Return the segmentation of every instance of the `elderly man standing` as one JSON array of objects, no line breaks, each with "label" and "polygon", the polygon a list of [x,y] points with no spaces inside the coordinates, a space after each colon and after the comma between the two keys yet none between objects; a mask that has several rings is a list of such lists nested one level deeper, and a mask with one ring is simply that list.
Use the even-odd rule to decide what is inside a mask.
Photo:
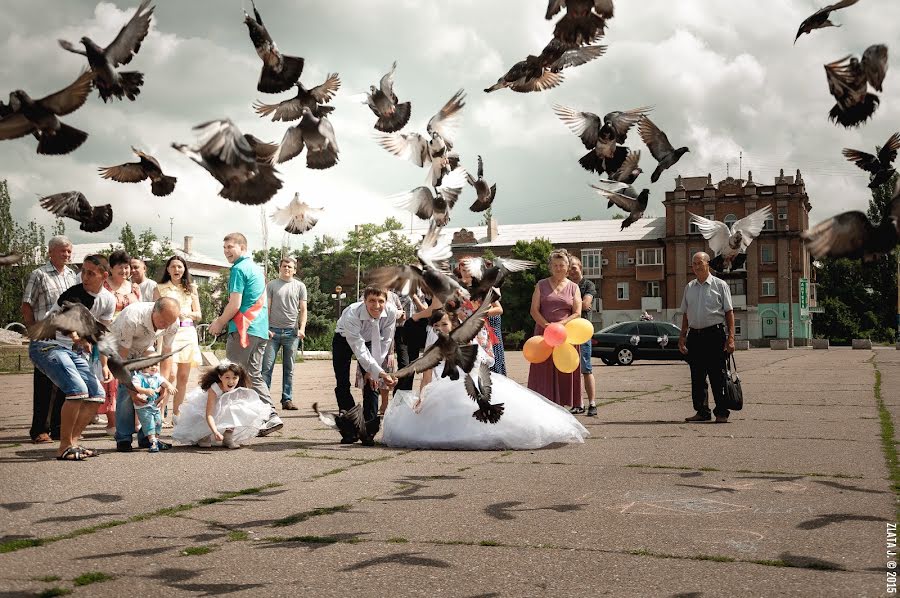
[{"label": "elderly man standing", "polygon": [[697,252],[692,259],[692,268],[697,278],[687,284],[680,308],[683,314],[678,346],[681,353],[686,355],[690,366],[693,404],[696,414],[684,420],[690,422],[711,421],[707,390],[707,376],[715,401],[715,423],[728,423],[729,410],[725,406],[725,380],[724,373],[726,354],[735,350],[735,327],[732,300],[728,283],[710,274],[709,266],[710,256],[704,252]]},{"label": "elderly man standing", "polygon": [[132,258],[130,262],[131,268],[131,282],[139,286],[141,299],[146,302],[151,301],[154,295],[154,290],[158,287],[157,282],[152,279],[147,277],[146,270],[146,264],[142,259],[136,258]]},{"label": "elderly man standing", "polygon": [[[48,243],[48,263],[32,272],[28,278],[23,296],[21,308],[24,325],[29,326],[44,319],[64,291],[76,284],[76,273],[66,265],[70,261],[72,253],[72,244],[66,236],[54,236]],[[59,392],[47,376],[36,367],[33,374],[33,416],[30,431],[30,437],[34,443],[49,443],[60,438],[60,414],[63,400],[52,401],[53,395]]]},{"label": "elderly man standing", "polygon": [[[161,298],[154,303],[142,302],[130,304],[121,311],[110,327],[110,331],[116,343],[119,355],[123,359],[131,359],[143,356],[146,350],[155,344],[157,338],[162,337],[161,353],[168,353],[172,351],[173,340],[178,329],[178,322],[181,306],[174,298]],[[117,390],[115,415],[116,419],[116,450],[120,452],[130,452],[133,448],[131,443],[135,432],[135,405],[142,406],[146,404],[144,397],[130,390],[121,383]],[[164,378],[169,378],[172,358],[163,361],[160,372]],[[138,446],[144,448],[149,448],[150,444],[143,430],[138,433]],[[171,445],[158,441],[159,449],[169,449]]]}]

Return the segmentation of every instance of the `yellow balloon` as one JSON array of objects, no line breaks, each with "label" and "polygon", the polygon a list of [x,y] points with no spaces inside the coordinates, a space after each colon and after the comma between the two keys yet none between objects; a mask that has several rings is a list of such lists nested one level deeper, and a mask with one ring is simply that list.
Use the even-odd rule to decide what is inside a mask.
[{"label": "yellow balloon", "polygon": [[578,369],[580,365],[580,358],[578,350],[571,344],[565,343],[558,346],[553,349],[553,360],[555,365],[558,370],[564,373],[571,373]]},{"label": "yellow balloon", "polygon": [[594,334],[593,326],[586,318],[577,318],[567,323],[565,327],[567,335],[566,342],[575,345],[580,345],[590,340]]},{"label": "yellow balloon", "polygon": [[538,335],[532,337],[527,340],[523,347],[523,354],[526,360],[530,363],[541,363],[547,360],[551,355],[553,348],[546,344],[542,336]]}]

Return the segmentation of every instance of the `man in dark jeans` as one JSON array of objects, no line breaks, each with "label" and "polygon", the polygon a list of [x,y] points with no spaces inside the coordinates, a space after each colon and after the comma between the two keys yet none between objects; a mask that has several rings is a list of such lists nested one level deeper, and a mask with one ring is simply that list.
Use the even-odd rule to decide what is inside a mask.
[{"label": "man in dark jeans", "polygon": [[681,353],[687,355],[691,373],[693,406],[697,414],[684,420],[690,422],[708,421],[712,419],[707,397],[707,377],[715,400],[715,423],[727,423],[729,412],[725,405],[725,380],[724,375],[725,359],[735,348],[734,337],[735,333],[733,308],[729,285],[722,280],[710,274],[709,255],[704,252],[697,252],[692,258],[692,268],[697,278],[689,283],[685,289],[681,309],[683,315],[679,345]]},{"label": "man in dark jeans", "polygon": [[[395,332],[397,311],[393,305],[387,302],[387,293],[383,288],[369,286],[363,291],[363,301],[356,302],[345,308],[337,323],[332,345],[333,368],[336,380],[335,394],[339,408],[343,411],[351,410],[355,404],[351,391],[350,373],[351,359],[355,354],[361,368],[366,371],[363,392],[363,408],[365,420],[369,421],[377,418],[379,393],[376,389],[380,378],[390,387],[396,383],[395,379],[380,367],[387,355]],[[342,443],[352,443],[356,441],[357,437],[343,436]]]},{"label": "man in dark jeans", "polygon": [[[406,306],[408,300],[410,307],[402,326],[398,326],[395,336],[395,345],[397,356],[397,370],[401,369],[418,359],[420,352],[424,349],[427,335],[428,321],[433,308],[427,307],[417,296],[401,296],[401,302]],[[394,394],[399,390],[413,390],[414,374],[398,379]]]}]

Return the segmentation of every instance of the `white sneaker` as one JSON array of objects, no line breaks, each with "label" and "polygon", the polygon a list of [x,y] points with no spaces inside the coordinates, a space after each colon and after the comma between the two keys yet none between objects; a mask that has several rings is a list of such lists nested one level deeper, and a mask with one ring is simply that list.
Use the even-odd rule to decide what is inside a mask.
[{"label": "white sneaker", "polygon": [[197,446],[203,448],[210,448],[212,445],[211,438],[210,436],[206,436],[197,442]]},{"label": "white sneaker", "polygon": [[268,419],[264,422],[262,427],[258,433],[258,437],[264,437],[283,428],[284,424],[280,417],[273,412]]},{"label": "white sneaker", "polygon": [[241,448],[239,444],[235,443],[233,439],[233,430],[226,430],[223,435],[223,444],[226,448],[231,449],[237,449]]}]

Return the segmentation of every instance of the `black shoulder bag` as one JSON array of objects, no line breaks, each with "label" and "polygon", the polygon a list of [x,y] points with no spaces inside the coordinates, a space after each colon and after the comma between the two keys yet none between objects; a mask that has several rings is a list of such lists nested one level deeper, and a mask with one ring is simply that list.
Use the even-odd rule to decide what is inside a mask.
[{"label": "black shoulder bag", "polygon": [[725,397],[726,407],[730,410],[740,411],[743,407],[743,397],[741,383],[736,370],[736,364],[732,353],[730,359],[726,359],[725,368]]}]

